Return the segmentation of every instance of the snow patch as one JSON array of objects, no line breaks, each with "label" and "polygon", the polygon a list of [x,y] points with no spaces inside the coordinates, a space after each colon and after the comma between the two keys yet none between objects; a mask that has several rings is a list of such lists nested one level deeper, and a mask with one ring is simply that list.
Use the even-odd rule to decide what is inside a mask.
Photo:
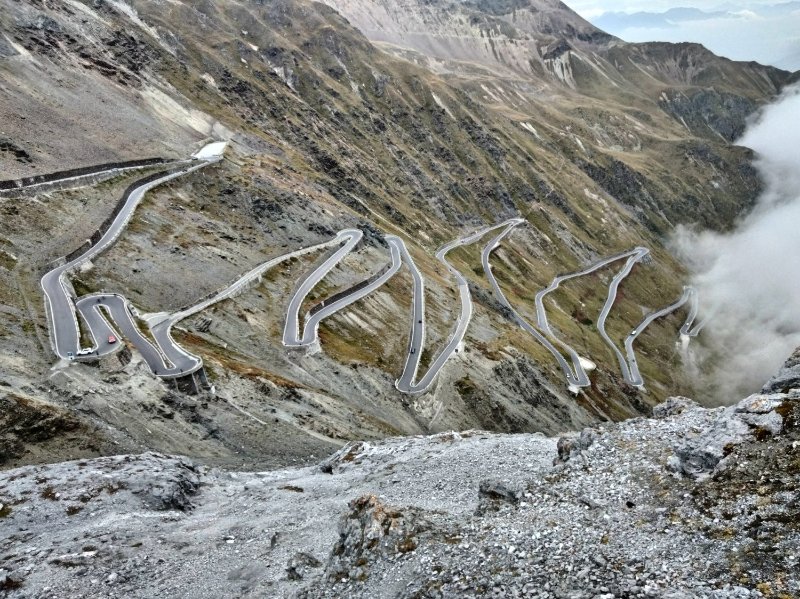
[{"label": "snow patch", "polygon": [[432,95],[433,99],[438,106],[442,109],[454,120],[456,119],[449,109],[438,96],[434,93],[432,93]]},{"label": "snow patch", "polygon": [[293,81],[294,77],[294,73],[292,69],[286,67],[280,66],[272,66],[272,71],[290,88],[296,92]]},{"label": "snow patch", "polygon": [[5,39],[17,53],[20,56],[28,58],[32,57],[31,53],[22,46],[16,43],[11,39],[7,37],[3,36],[3,39]]},{"label": "snow patch", "polygon": [[107,20],[102,18],[98,13],[93,11],[87,6],[82,3],[75,0],[65,0],[65,2],[75,9],[80,11],[94,19],[99,21],[106,25],[110,24]]},{"label": "snow patch", "polygon": [[490,89],[483,84],[479,85],[483,91],[492,99],[496,102],[500,103],[502,102],[500,98],[495,95]]},{"label": "snow patch", "polygon": [[215,142],[207,144],[199,151],[192,156],[195,158],[201,160],[210,160],[218,158],[222,156],[227,146],[227,142],[224,141],[220,142]]},{"label": "snow patch", "polygon": [[530,124],[526,122],[519,122],[520,126],[534,135],[538,140],[543,141],[542,137],[540,135],[536,129]]},{"label": "snow patch", "polygon": [[161,39],[156,30],[142,21],[138,15],[137,11],[130,5],[118,0],[108,0],[108,3],[118,11],[124,14],[129,18],[144,31],[160,43],[160,45],[166,49],[172,54],[173,50],[166,45]]},{"label": "snow patch", "polygon": [[215,79],[208,73],[202,73],[201,77],[206,83],[215,88],[217,88],[217,85]]},{"label": "snow patch", "polygon": [[0,250],[0,252],[1,252],[10,257],[12,260],[17,261],[18,261],[18,259],[17,255],[14,254],[7,250]]},{"label": "snow patch", "polygon": [[599,203],[604,207],[608,207],[607,202],[599,195],[592,192],[588,188],[584,188],[584,193],[586,197]]}]

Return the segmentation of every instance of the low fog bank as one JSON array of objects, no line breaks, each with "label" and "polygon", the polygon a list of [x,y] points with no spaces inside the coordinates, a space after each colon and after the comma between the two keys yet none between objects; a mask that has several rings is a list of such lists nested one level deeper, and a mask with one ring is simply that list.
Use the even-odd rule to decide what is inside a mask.
[{"label": "low fog bank", "polygon": [[757,391],[774,373],[800,343],[800,85],[786,92],[780,100],[762,111],[738,143],[756,150],[758,167],[766,187],[754,211],[742,221],[733,233],[724,235],[681,228],[674,239],[676,249],[693,272],[694,285],[698,288],[702,307],[701,318],[710,317],[704,330],[702,347],[693,344],[693,363],[706,373],[701,388],[707,391],[710,399],[728,404],[749,393]]}]

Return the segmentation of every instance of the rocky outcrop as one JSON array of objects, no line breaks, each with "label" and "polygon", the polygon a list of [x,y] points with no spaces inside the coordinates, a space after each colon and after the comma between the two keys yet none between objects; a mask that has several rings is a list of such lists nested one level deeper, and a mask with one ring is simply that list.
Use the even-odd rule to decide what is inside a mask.
[{"label": "rocky outcrop", "polygon": [[418,536],[429,526],[412,510],[401,510],[387,506],[374,495],[359,497],[349,503],[349,512],[344,515],[339,526],[339,540],[333,549],[325,574],[332,580],[347,580],[364,581],[368,576],[370,562],[414,551],[418,545]]},{"label": "rocky outcrop", "polygon": [[[706,212],[721,227],[731,224],[720,208],[729,204],[736,215],[752,198],[749,189],[734,188],[739,153],[715,134],[687,156],[683,124],[664,117],[657,103],[662,88],[678,89],[690,96],[699,86],[730,94],[738,89],[756,105],[773,96],[782,80],[757,76],[764,68],[731,63],[692,48],[656,57],[667,66],[647,74],[655,55],[642,47],[632,66],[629,45],[612,41],[621,54],[610,59],[609,39],[562,4],[551,0],[471,2],[333,2],[363,18],[349,23],[332,9],[304,0],[183,3],[124,2],[56,3],[0,1],[1,33],[20,55],[2,61],[0,169],[16,180],[39,172],[158,154],[184,157],[205,137],[232,139],[227,160],[209,170],[152,192],[114,247],[73,282],[78,289],[117,291],[156,311],[190,304],[273,255],[317,243],[343,227],[365,228],[368,244],[326,279],[319,300],[351,285],[387,261],[377,230],[396,224],[426,276],[426,318],[430,319],[424,362],[442,347],[457,315],[450,278],[433,257],[438,245],[501,217],[525,215],[531,222],[491,258],[512,304],[522,306],[551,276],[633,244],[646,244],[665,259],[647,266],[647,280],[668,291],[682,274],[651,232]],[[410,279],[402,273],[373,298],[323,324],[321,352],[305,357],[287,353],[272,332],[282,326],[279,305],[301,273],[299,263],[269,272],[258,289],[216,307],[212,322],[180,333],[209,363],[220,396],[197,404],[162,405],[166,389],[143,379],[136,358],[118,373],[74,365],[52,374],[36,267],[81,245],[104,220],[119,193],[111,181],[80,194],[53,192],[43,212],[37,202],[1,202],[2,244],[15,258],[0,251],[0,377],[15,393],[31,384],[40,397],[92,418],[120,444],[97,446],[92,432],[75,441],[88,455],[150,450],[189,454],[207,464],[246,469],[282,466],[316,458],[344,441],[472,427],[510,433],[541,431],[551,434],[645,413],[670,390],[654,384],[640,402],[630,400],[613,373],[599,368],[576,402],[550,356],[510,320],[487,293],[472,249],[457,258],[473,282],[477,305],[464,346],[429,396],[399,399],[392,386],[407,348]],[[577,286],[564,286],[558,304],[580,321],[557,323],[586,356],[595,346],[591,321],[603,297],[583,297]],[[372,24],[418,47],[401,62],[378,50],[353,25]],[[635,280],[625,286],[624,309],[652,306],[652,294]],[[675,364],[658,351],[642,351],[642,372],[674,372]],[[440,51],[480,77],[437,76]],[[649,329],[655,341],[672,340],[676,332],[666,320]],[[69,396],[54,381],[66,372],[75,377]],[[574,93],[564,88],[567,70],[579,85]],[[10,440],[17,459],[36,460]],[[49,456],[81,457],[64,449]],[[550,75],[541,61],[558,63]],[[707,185],[711,170],[719,188]]]},{"label": "rocky outcrop", "polygon": [[698,597],[721,599],[798,596],[800,581],[778,573],[795,571],[800,544],[800,393],[753,395],[730,407],[708,410],[681,396],[653,409],[658,417],[596,427],[555,440],[536,435],[497,435],[479,431],[349,444],[321,466],[255,473],[202,470],[183,459],[154,454],[98,459],[14,470],[0,474],[0,526],[9,533],[0,538],[0,588],[11,598],[38,596],[47,586],[52,594],[180,596],[211,597],[262,594],[275,597],[392,599],[398,597]]},{"label": "rocky outcrop", "polygon": [[[14,160],[20,163],[26,164],[32,162],[32,157],[25,149],[19,146],[9,139],[5,138],[0,138],[0,154],[7,154]],[[0,189],[2,189],[3,185],[0,185]]]},{"label": "rocky outcrop", "polygon": [[[694,478],[705,478],[725,467],[724,460],[730,454],[733,447],[753,438],[780,434],[783,428],[783,417],[779,411],[784,404],[800,400],[800,394],[791,394],[753,395],[741,401],[737,405],[715,411],[715,417],[704,429],[695,434],[688,434],[675,445],[675,455],[669,460],[669,467],[675,471]],[[658,407],[653,411],[662,415],[669,414],[679,414],[687,410],[702,410],[696,405],[687,404],[684,398],[673,398],[663,407]]]},{"label": "rocky outcrop", "polygon": [[776,375],[766,383],[762,390],[763,393],[785,393],[792,389],[800,389],[800,349],[798,349],[786,362]]},{"label": "rocky outcrop", "polygon": [[7,468],[30,463],[50,462],[65,458],[96,457],[105,452],[111,452],[113,445],[105,432],[94,426],[83,417],[78,416],[58,405],[23,394],[0,392],[0,468]]},{"label": "rocky outcrop", "polygon": [[554,465],[564,464],[577,457],[581,456],[584,451],[591,447],[598,436],[596,431],[592,429],[586,429],[577,436],[566,436],[559,438],[557,446],[558,453],[554,461]]},{"label": "rocky outcrop", "polygon": [[478,507],[476,511],[476,515],[482,515],[489,511],[495,511],[505,506],[514,506],[518,505],[523,495],[521,489],[502,480],[488,479],[480,482],[478,490]]},{"label": "rocky outcrop", "polygon": [[393,599],[397,597],[620,597],[737,599],[799,595],[800,581],[780,573],[795,570],[800,539],[800,518],[796,498],[800,488],[800,393],[754,395],[729,408],[704,409],[685,398],[672,398],[654,410],[658,417],[602,426],[557,440],[535,435],[497,435],[479,431],[351,444],[320,466],[251,474],[199,469],[183,459],[154,454],[108,458],[13,470],[0,475],[0,524],[7,533],[0,540],[0,589],[12,598],[41,595],[45,586],[54,594],[220,597],[259,594],[276,597]]},{"label": "rocky outcrop", "polygon": [[124,456],[97,459],[91,462],[73,462],[60,467],[72,472],[72,476],[61,478],[56,474],[58,466],[54,467],[51,476],[42,476],[42,467],[27,467],[14,471],[14,476],[4,477],[0,487],[0,491],[11,506],[25,504],[24,497],[37,496],[55,503],[44,503],[34,508],[38,518],[48,519],[54,513],[66,508],[67,512],[79,513],[86,507],[91,508],[93,500],[104,495],[118,495],[122,503],[137,504],[148,510],[162,511],[167,510],[187,511],[192,508],[191,498],[198,493],[200,480],[197,468],[187,460],[180,458],[168,458],[159,454],[149,453],[138,457]]},{"label": "rocky outcrop", "polygon": [[686,125],[697,135],[703,137],[718,135],[732,143],[744,133],[747,117],[754,112],[756,106],[754,102],[743,96],[730,93],[724,93],[711,89],[703,89],[690,94],[671,90],[664,92],[660,105],[663,110]]},{"label": "rocky outcrop", "polygon": [[682,397],[671,397],[664,402],[658,405],[653,408],[653,418],[660,419],[680,414],[690,409],[693,409],[701,407],[696,402],[688,398]]}]

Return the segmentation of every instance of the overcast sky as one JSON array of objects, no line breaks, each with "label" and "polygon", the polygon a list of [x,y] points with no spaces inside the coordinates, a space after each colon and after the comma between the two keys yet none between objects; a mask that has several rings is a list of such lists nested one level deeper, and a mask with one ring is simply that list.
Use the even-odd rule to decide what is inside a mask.
[{"label": "overcast sky", "polygon": [[[633,42],[654,41],[668,41],[673,42],[688,41],[702,43],[716,53],[737,60],[753,60],[791,70],[800,70],[800,1],[786,4],[786,0],[746,0],[740,1],[696,0],[565,0],[568,5],[590,21],[597,21],[604,13],[615,12],[633,13],[640,11],[653,13],[663,12],[671,8],[688,7],[710,11],[723,11],[727,14],[715,18],[684,21],[655,26],[651,23],[646,26],[638,26],[633,22],[621,23],[615,26],[606,21],[597,24],[609,32],[627,41]],[[778,16],[766,8],[783,4],[790,7]]]},{"label": "overcast sky", "polygon": [[674,7],[690,7],[705,10],[716,10],[720,8],[752,8],[760,6],[768,6],[778,4],[785,0],[752,0],[741,2],[726,2],[718,0],[613,0],[566,0],[566,4],[586,18],[592,17],[607,12],[634,12],[638,11],[657,12],[662,12]]}]

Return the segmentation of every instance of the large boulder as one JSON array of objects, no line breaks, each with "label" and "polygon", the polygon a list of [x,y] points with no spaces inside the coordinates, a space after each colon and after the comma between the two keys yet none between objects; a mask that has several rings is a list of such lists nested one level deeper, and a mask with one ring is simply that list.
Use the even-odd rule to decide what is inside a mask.
[{"label": "large boulder", "polygon": [[565,464],[571,460],[579,456],[595,442],[599,435],[597,431],[588,427],[582,431],[578,436],[572,435],[567,435],[559,438],[557,445],[557,455],[553,463],[555,465]]},{"label": "large boulder", "polygon": [[518,505],[522,497],[523,493],[519,485],[511,484],[505,481],[488,479],[479,482],[477,515],[482,515],[488,512],[496,511],[505,506],[514,506]]},{"label": "large boulder", "polygon": [[695,401],[685,397],[670,397],[664,402],[654,407],[652,411],[654,418],[661,419],[680,414],[690,409],[694,409],[700,407]]}]

